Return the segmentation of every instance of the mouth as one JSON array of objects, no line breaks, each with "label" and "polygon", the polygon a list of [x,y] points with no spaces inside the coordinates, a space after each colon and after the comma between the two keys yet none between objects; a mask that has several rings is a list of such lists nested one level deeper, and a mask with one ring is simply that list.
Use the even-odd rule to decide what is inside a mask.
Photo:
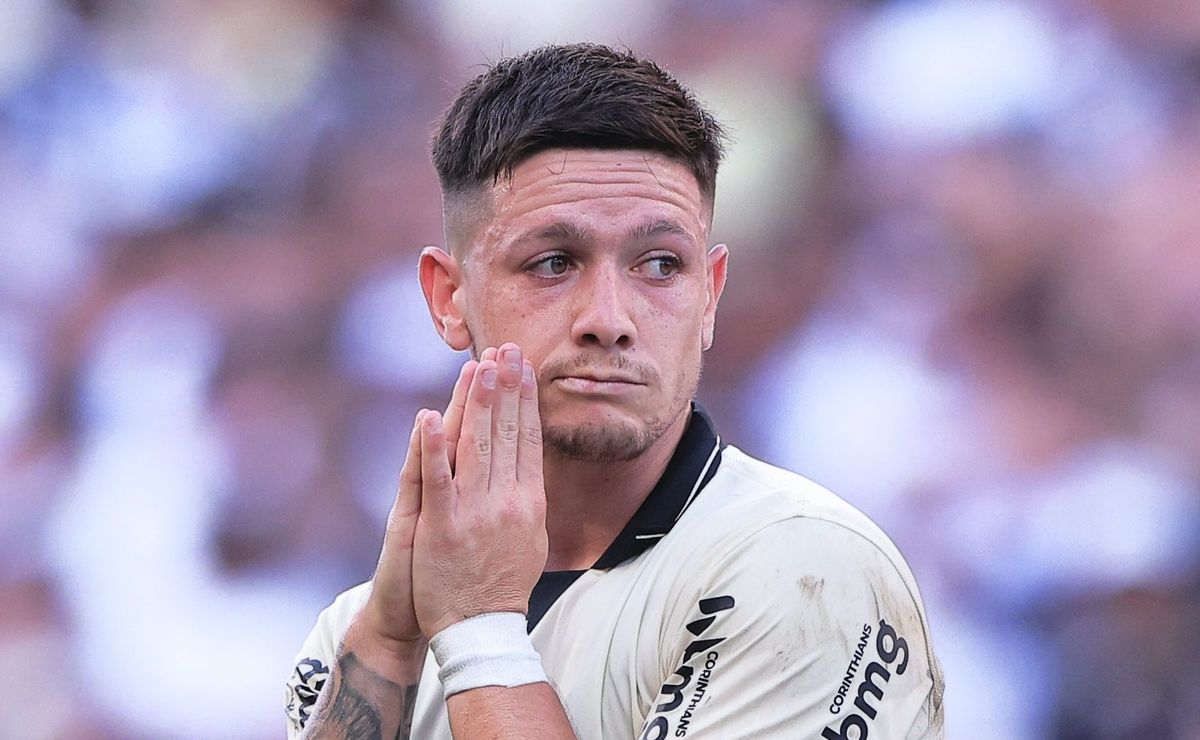
[{"label": "mouth", "polygon": [[554,378],[553,385],[565,391],[583,395],[618,395],[635,392],[639,389],[645,387],[644,383],[630,376],[615,374],[574,374]]}]

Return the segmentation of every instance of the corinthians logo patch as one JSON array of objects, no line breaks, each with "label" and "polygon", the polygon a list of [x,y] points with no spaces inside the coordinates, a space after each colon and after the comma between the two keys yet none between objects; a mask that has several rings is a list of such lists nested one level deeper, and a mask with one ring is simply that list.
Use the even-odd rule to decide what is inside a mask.
[{"label": "corinthians logo patch", "polygon": [[329,677],[330,671],[319,659],[307,658],[298,663],[287,684],[286,711],[289,718],[298,728],[302,729],[307,721],[323,687]]},{"label": "corinthians logo patch", "polygon": [[[696,638],[686,647],[680,666],[661,687],[659,693],[660,702],[654,708],[654,712],[638,740],[660,740],[669,736],[686,737],[692,718],[706,695],[711,678],[721,656],[716,649],[726,638],[716,624],[719,615],[735,607],[734,597],[726,595],[700,600],[697,605],[702,617],[687,624],[687,630]],[[670,717],[678,713],[673,733]],[[691,665],[693,658],[703,655],[703,659]]]}]

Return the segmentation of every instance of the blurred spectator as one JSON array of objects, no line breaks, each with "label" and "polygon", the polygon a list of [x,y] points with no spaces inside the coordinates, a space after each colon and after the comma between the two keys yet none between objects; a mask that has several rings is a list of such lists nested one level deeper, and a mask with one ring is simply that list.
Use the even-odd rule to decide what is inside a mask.
[{"label": "blurred spectator", "polygon": [[925,594],[946,676],[950,738],[1196,738],[1200,673],[1193,658],[1200,607],[1200,210],[1200,7],[1188,0],[987,0],[526,3],[337,0],[135,3],[118,0],[21,0],[0,4],[0,542],[0,655],[18,676],[0,719],[12,737],[277,737],[282,722],[281,687],[293,653],[329,596],[371,574],[413,412],[444,404],[459,360],[434,334],[414,279],[417,250],[441,240],[440,199],[426,150],[431,123],[476,65],[544,42],[586,39],[629,45],[660,60],[710,102],[736,138],[720,180],[713,240],[730,243],[733,266],[700,394],[728,440],[824,483],[878,519],[907,554]]}]

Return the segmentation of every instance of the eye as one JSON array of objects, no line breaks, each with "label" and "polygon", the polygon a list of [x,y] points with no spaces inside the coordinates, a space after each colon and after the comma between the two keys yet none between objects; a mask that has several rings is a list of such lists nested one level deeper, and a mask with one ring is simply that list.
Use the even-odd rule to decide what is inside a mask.
[{"label": "eye", "polygon": [[676,274],[681,266],[681,262],[677,257],[664,255],[650,258],[638,266],[638,270],[643,273],[649,278],[657,280],[665,280],[670,278]]},{"label": "eye", "polygon": [[545,278],[550,278],[559,277],[565,274],[571,268],[571,259],[565,254],[557,253],[545,257],[531,264],[527,267],[527,271],[538,277]]}]

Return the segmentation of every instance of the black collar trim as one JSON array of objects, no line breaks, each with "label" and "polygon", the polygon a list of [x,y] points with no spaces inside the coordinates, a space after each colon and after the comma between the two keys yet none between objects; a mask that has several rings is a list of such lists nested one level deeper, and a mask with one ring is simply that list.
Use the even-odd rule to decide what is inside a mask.
[{"label": "black collar trim", "polygon": [[724,445],[715,431],[712,421],[700,406],[694,403],[691,418],[662,476],[640,507],[604,553],[593,566],[593,569],[609,569],[635,557],[651,547],[666,535],[715,474],[719,466]]}]

